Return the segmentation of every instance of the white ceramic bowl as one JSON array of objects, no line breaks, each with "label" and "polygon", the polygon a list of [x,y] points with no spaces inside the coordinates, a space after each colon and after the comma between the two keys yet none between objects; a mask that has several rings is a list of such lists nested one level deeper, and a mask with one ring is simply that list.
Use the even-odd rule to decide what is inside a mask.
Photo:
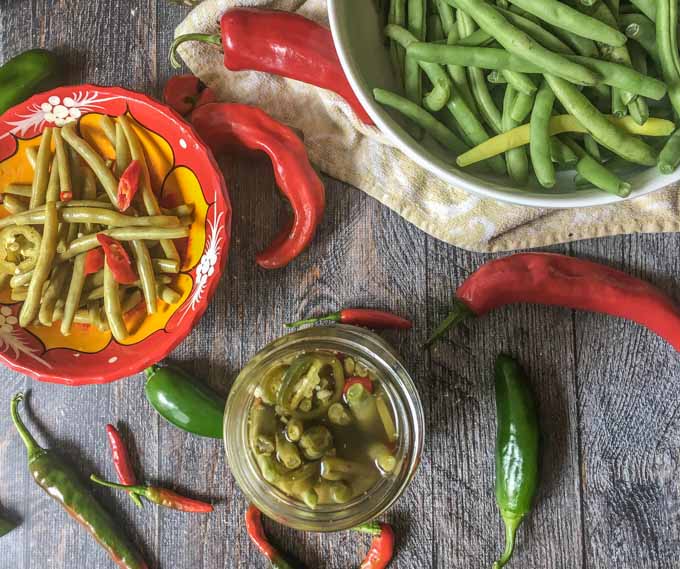
[{"label": "white ceramic bowl", "polygon": [[[489,176],[484,178],[466,172],[443,160],[433,145],[415,140],[404,130],[393,112],[385,109],[373,100],[372,91],[376,86],[399,92],[401,89],[392,72],[388,51],[383,40],[382,25],[373,0],[328,0],[330,22],[336,48],[347,77],[361,103],[379,128],[410,158],[439,178],[457,187],[470,192],[502,201],[537,207],[560,208],[594,206],[620,202],[621,198],[594,189],[576,190],[573,181],[573,172],[558,173],[556,187],[548,192],[536,185],[523,192],[509,185],[506,180]],[[680,179],[680,170],[669,176],[662,176],[655,168],[641,169],[627,177],[634,189],[628,199],[636,198],[660,189]]]}]

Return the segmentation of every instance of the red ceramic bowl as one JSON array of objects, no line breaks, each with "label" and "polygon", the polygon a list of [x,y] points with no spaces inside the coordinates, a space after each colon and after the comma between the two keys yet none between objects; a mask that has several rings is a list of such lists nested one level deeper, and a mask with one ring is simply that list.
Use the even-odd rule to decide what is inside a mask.
[{"label": "red ceramic bowl", "polygon": [[[194,205],[194,215],[189,238],[175,242],[182,257],[181,271],[171,286],[181,293],[181,301],[171,305],[159,301],[157,314],[149,317],[141,307],[125,315],[131,335],[124,343],[117,343],[108,332],[102,332],[93,327],[76,325],[71,335],[66,337],[59,333],[58,324],[51,327],[31,326],[25,329],[18,327],[17,316],[22,304],[11,301],[7,284],[0,291],[0,361],[15,370],[43,381],[75,385],[110,382],[135,374],[164,357],[183,340],[202,315],[217,287],[226,262],[231,232],[231,207],[223,177],[210,151],[198,137],[190,125],[171,109],[146,96],[120,88],[81,85],[73,87],[62,87],[34,96],[0,116],[0,194],[9,183],[31,183],[32,170],[26,157],[26,148],[38,145],[45,126],[60,126],[67,122],[78,121],[81,135],[105,156],[113,157],[114,150],[100,126],[101,115],[117,116],[128,114],[145,149],[152,185],[162,206],[172,207],[182,202]],[[0,218],[8,214],[0,206]]]}]

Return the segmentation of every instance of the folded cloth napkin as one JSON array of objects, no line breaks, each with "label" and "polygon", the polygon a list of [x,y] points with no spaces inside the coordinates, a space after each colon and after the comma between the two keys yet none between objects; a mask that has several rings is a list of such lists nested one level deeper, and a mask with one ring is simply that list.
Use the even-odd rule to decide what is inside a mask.
[{"label": "folded cloth napkin", "polygon": [[[217,47],[189,41],[180,47],[179,53],[194,74],[213,89],[220,100],[233,101],[259,106],[278,119],[301,130],[312,162],[329,175],[359,188],[434,237],[468,250],[487,252],[537,247],[581,239],[620,234],[668,232],[680,232],[680,196],[677,185],[637,199],[594,208],[552,210],[505,204],[473,195],[439,180],[401,153],[376,128],[364,125],[357,119],[343,99],[333,93],[292,80],[251,71],[231,72],[224,67],[221,53]],[[204,0],[176,29],[176,35],[193,32],[218,32],[221,13],[235,5],[295,11],[328,27],[326,0]]]}]

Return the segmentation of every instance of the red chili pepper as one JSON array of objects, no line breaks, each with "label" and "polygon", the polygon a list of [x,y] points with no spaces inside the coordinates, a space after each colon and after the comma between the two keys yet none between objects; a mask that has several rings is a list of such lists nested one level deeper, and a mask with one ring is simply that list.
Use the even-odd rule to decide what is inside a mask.
[{"label": "red chili pepper", "polygon": [[137,281],[138,277],[132,266],[128,253],[120,242],[102,233],[97,233],[97,239],[104,251],[106,262],[111,270],[114,278],[119,284],[131,284]]},{"label": "red chili pepper", "polygon": [[119,180],[117,195],[117,206],[120,212],[126,211],[130,206],[139,188],[139,184],[141,172],[141,166],[138,160],[132,160],[128,166],[123,172]]},{"label": "red chili pepper", "polygon": [[189,74],[172,77],[166,82],[163,93],[164,102],[184,117],[189,114],[195,109],[204,104],[216,101],[214,92],[203,84],[198,77]]},{"label": "red chili pepper", "polygon": [[272,569],[301,569],[302,565],[296,562],[289,561],[273,546],[269,542],[265,534],[261,518],[261,513],[255,506],[250,505],[245,515],[247,532],[251,540],[265,557],[269,560]]},{"label": "red chili pepper", "polygon": [[192,33],[177,37],[172,44],[170,54],[173,67],[180,67],[176,57],[177,47],[185,41],[200,41],[223,47],[224,53],[224,66],[232,71],[253,70],[274,74],[300,81],[335,92],[347,101],[361,121],[369,125],[374,124],[354,93],[345,75],[335,49],[331,33],[328,29],[298,14],[284,11],[249,8],[233,8],[225,12],[221,19],[221,34],[210,34]]},{"label": "red chili pepper", "polygon": [[[133,467],[130,460],[128,450],[118,430],[112,424],[106,424],[106,430],[114,464],[119,480],[122,484],[129,485],[136,485],[137,482]],[[130,497],[138,507],[143,507],[142,501],[136,494],[129,492]]]},{"label": "red chili pepper", "polygon": [[129,492],[143,497],[152,502],[164,507],[181,511],[195,513],[208,513],[213,511],[213,506],[206,502],[188,498],[173,491],[165,488],[145,485],[129,485],[113,483],[102,479],[95,475],[91,475],[89,479],[100,485],[112,488],[125,490]]},{"label": "red chili pepper", "polygon": [[552,253],[522,253],[491,261],[481,267],[458,288],[453,309],[425,345],[428,345],[441,336],[450,327],[471,316],[479,316],[495,308],[514,303],[527,303],[559,306],[602,313],[629,319],[645,326],[669,342],[676,350],[680,351],[680,308],[667,296],[653,285],[615,269],[589,261]]},{"label": "red chili pepper", "polygon": [[323,184],[308,159],[304,144],[289,127],[278,122],[260,109],[242,104],[220,103],[211,103],[196,109],[192,114],[192,123],[203,140],[217,153],[234,145],[240,145],[252,150],[261,150],[268,154],[272,162],[278,186],[291,203],[295,220],[274,239],[269,247],[258,254],[256,260],[261,267],[271,269],[283,267],[299,255],[309,244],[323,215],[325,204],[325,193]]},{"label": "red chili pepper", "polygon": [[388,312],[369,309],[344,309],[324,316],[300,320],[295,322],[286,324],[286,327],[293,328],[308,324],[314,324],[323,321],[331,321],[345,324],[349,324],[371,328],[378,329],[394,328],[399,329],[410,329],[412,325],[411,321]]},{"label": "red chili pepper", "polygon": [[357,384],[361,384],[369,393],[373,393],[373,389],[374,390],[372,381],[366,377],[349,377],[345,382],[343,390],[343,394],[346,394],[352,385]]},{"label": "red chili pepper", "polygon": [[375,535],[368,553],[360,565],[360,569],[385,569],[391,561],[394,551],[394,533],[392,528],[389,524],[383,523],[376,524],[372,523],[354,528],[358,531]]},{"label": "red chili pepper", "polygon": [[104,261],[105,257],[102,248],[96,248],[87,252],[85,259],[85,275],[93,274],[99,271],[104,268]]},{"label": "red chili pepper", "polygon": [[62,191],[64,192],[60,192],[60,201],[65,202],[71,201],[73,199],[73,195],[72,191]]}]

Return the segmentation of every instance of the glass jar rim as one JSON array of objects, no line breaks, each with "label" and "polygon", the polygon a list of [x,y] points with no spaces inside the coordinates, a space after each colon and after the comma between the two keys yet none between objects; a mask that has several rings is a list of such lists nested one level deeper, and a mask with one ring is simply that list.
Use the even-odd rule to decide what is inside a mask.
[{"label": "glass jar rim", "polygon": [[[389,508],[404,492],[415,475],[421,457],[424,440],[424,412],[416,386],[394,350],[383,338],[365,329],[341,324],[311,327],[283,336],[272,342],[256,353],[237,376],[227,401],[224,419],[224,440],[228,463],[239,487],[249,500],[267,516],[287,526],[308,531],[337,531],[347,529],[376,518]],[[347,504],[319,506],[313,510],[286,495],[263,480],[252,454],[247,452],[248,414],[261,371],[288,354],[312,350],[335,350],[366,360],[376,367],[385,386],[396,400],[396,419],[402,440],[403,454],[399,471],[395,476],[383,479],[364,496],[356,498]]]}]

